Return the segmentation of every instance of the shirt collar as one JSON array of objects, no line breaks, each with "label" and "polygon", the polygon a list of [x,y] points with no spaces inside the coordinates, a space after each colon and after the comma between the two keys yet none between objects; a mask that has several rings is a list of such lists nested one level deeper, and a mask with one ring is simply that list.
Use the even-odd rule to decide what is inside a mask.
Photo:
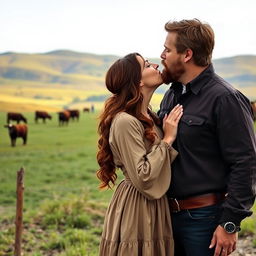
[{"label": "shirt collar", "polygon": [[[212,64],[211,64],[195,78],[186,85],[187,89],[187,91],[190,90],[195,94],[197,95],[201,89],[211,78],[213,73],[214,73],[214,69]],[[181,90],[182,86],[183,85],[179,82],[173,82],[170,88],[171,89],[175,90],[173,91],[180,90]]]},{"label": "shirt collar", "polygon": [[187,84],[186,86],[190,85],[191,91],[195,94],[197,95],[201,89],[205,84],[209,82],[210,78],[211,79],[214,72],[214,69],[212,64],[210,64],[206,69],[202,71],[199,75]]}]

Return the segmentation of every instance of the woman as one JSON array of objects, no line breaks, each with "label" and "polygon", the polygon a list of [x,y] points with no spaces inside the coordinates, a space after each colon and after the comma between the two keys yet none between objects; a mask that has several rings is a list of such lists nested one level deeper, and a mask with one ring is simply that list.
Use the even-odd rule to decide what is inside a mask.
[{"label": "woman", "polygon": [[157,64],[152,64],[145,60],[136,52],[118,60],[111,66],[106,75],[106,86],[113,95],[106,102],[104,110],[100,118],[99,129],[99,151],[97,157],[100,168],[96,174],[101,181],[101,188],[114,186],[117,177],[116,168],[121,168],[125,178],[118,186],[114,194],[106,214],[99,255],[104,256],[168,256],[173,255],[173,246],[171,224],[168,202],[165,193],[169,187],[171,175],[170,170],[170,163],[175,157],[177,153],[171,146],[176,136],[178,123],[182,115],[182,106],[176,106],[164,119],[163,123],[164,137],[159,125],[159,120],[148,108],[150,100],[154,91],[163,81]]}]

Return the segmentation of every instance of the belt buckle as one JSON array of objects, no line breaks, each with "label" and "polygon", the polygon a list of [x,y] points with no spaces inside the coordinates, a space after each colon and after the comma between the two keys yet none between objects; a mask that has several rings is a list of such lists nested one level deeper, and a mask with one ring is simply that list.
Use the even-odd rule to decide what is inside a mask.
[{"label": "belt buckle", "polygon": [[173,200],[177,206],[177,210],[173,210],[172,212],[177,213],[180,211],[181,211],[180,206],[176,198],[171,198],[171,200]]}]

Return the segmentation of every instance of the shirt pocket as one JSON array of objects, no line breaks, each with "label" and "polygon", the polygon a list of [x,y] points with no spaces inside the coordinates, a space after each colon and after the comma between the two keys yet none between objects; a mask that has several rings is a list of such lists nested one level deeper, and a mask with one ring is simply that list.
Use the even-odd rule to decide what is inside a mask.
[{"label": "shirt pocket", "polygon": [[201,136],[205,133],[206,126],[205,128],[206,119],[196,116],[192,115],[183,115],[180,122],[179,127],[178,134],[180,141],[185,144],[191,146],[189,147],[197,145],[200,141]]},{"label": "shirt pocket", "polygon": [[204,124],[205,123],[205,119],[203,119],[203,118],[191,115],[183,115],[183,117],[181,119],[182,122],[189,126],[200,126]]}]

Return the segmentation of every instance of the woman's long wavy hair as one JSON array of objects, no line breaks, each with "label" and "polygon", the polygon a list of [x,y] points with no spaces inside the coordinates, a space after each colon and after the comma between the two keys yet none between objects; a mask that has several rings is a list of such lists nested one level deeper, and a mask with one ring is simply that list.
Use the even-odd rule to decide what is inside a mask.
[{"label": "woman's long wavy hair", "polygon": [[[141,71],[141,66],[136,57],[141,55],[137,53],[133,53],[125,56],[125,57],[118,60],[110,67],[106,75],[105,83],[107,88],[112,94],[112,96],[106,100],[103,112],[100,116],[100,120],[98,130],[100,137],[98,141],[98,147],[97,160],[100,167],[97,173],[97,177],[101,180],[100,188],[104,188],[106,187],[110,188],[114,185],[117,178],[116,169],[113,159],[113,155],[110,147],[109,140],[110,129],[113,118],[120,112],[125,112],[132,115],[140,120],[145,129],[144,135],[152,144],[155,139],[155,134],[153,130],[153,121],[142,114],[141,111],[143,99],[143,95],[140,91]],[[150,113],[152,118],[155,122],[158,122],[157,117]]]}]

